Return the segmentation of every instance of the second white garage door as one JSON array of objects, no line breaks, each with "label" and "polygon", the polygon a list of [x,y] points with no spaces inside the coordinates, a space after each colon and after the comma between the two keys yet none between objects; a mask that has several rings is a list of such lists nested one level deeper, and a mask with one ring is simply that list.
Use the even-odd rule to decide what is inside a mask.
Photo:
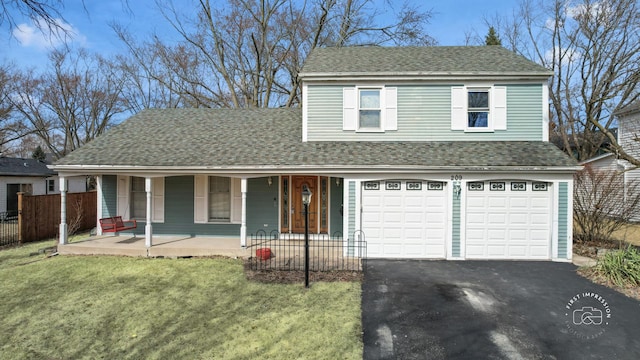
[{"label": "second white garage door", "polygon": [[487,182],[471,182],[467,184],[465,232],[465,258],[488,259],[550,259],[550,254],[552,215],[552,193],[550,184],[546,183],[521,181],[499,181]]},{"label": "second white garage door", "polygon": [[446,220],[447,220],[445,183],[415,180],[397,181],[376,181],[363,183],[362,194],[362,209],[361,226],[367,242],[367,256],[373,258],[446,258]]}]

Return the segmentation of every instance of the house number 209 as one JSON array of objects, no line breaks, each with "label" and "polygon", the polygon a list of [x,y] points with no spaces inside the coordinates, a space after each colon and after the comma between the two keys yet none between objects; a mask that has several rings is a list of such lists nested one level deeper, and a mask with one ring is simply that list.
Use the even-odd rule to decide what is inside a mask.
[{"label": "house number 209", "polygon": [[451,180],[460,180],[462,179],[462,175],[451,175]]}]

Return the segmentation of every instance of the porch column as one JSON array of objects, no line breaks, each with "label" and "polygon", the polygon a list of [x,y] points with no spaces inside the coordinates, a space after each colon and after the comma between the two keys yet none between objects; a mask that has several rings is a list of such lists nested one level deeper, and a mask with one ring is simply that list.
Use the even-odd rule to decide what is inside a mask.
[{"label": "porch column", "polygon": [[145,237],[145,246],[149,249],[152,245],[152,227],[151,223],[152,219],[152,192],[151,194],[152,188],[152,180],[150,177],[146,177],[145,180],[146,202],[146,214]]},{"label": "porch column", "polygon": [[66,210],[67,208],[66,203],[67,187],[66,180],[64,176],[59,176],[60,201],[61,207],[60,215],[61,217],[61,222],[59,228],[59,244],[63,245],[67,244],[68,240],[68,226],[66,222],[67,218]]},{"label": "porch column", "polygon": [[102,210],[103,194],[103,188],[102,175],[98,175],[96,178],[96,194],[97,198],[96,221],[96,235],[103,235],[102,228],[100,225],[99,221],[103,216]]},{"label": "porch column", "polygon": [[242,177],[241,182],[241,193],[242,197],[241,218],[241,226],[240,231],[241,241],[241,245],[243,248],[246,247],[246,237],[247,233],[246,220],[246,203],[247,183],[247,179]]}]

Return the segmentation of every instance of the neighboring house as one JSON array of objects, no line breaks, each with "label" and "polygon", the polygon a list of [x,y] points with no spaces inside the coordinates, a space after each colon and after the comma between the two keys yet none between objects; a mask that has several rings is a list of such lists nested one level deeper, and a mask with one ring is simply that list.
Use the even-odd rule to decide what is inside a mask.
[{"label": "neighboring house", "polygon": [[[640,160],[640,100],[633,103],[615,112],[618,119],[618,131],[617,135],[619,144],[626,153]],[[624,193],[627,194],[627,188],[631,182],[640,182],[640,170],[625,160],[619,159],[615,153],[606,153],[580,163],[583,165],[587,165],[597,170],[610,171],[618,171],[621,175],[621,183],[625,188]],[[633,221],[640,221],[640,214],[632,217]]]},{"label": "neighboring house", "polygon": [[[261,230],[300,234],[305,230],[300,191],[307,185],[313,193],[309,227],[311,233],[342,233],[346,242],[363,232],[369,258],[515,259],[570,260],[572,255],[572,205],[573,173],[580,167],[548,140],[548,80],[552,72],[501,47],[358,47],[314,49],[299,75],[302,82],[302,108],[286,109],[168,109],[143,111],[57,162],[53,167],[63,176],[89,173],[98,176],[98,218],[118,215],[143,222],[136,232],[145,234],[147,246],[152,245],[152,235],[179,234],[238,238],[238,247],[245,245],[248,234]],[[61,244],[67,240],[62,230]]]},{"label": "neighboring house", "polygon": [[[22,192],[32,195],[54,194],[59,193],[59,180],[56,172],[48,168],[46,163],[33,159],[12,158],[0,157],[0,213],[8,212],[8,216],[13,216],[17,215],[18,205],[18,198],[17,193]],[[75,176],[66,178],[70,192],[82,192],[87,191],[87,181],[85,176]]]}]

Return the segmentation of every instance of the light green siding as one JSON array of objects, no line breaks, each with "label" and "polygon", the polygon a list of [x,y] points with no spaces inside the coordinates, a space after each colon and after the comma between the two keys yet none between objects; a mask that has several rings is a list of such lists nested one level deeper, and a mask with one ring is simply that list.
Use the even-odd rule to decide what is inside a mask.
[{"label": "light green siding", "polygon": [[266,178],[260,178],[248,179],[247,188],[247,234],[254,234],[261,229],[265,231],[269,234],[272,230],[279,230],[278,221],[278,192],[279,186],[278,181],[278,177],[272,177],[272,184],[270,187]]},{"label": "light green siding", "polygon": [[117,176],[113,175],[102,175],[102,189],[103,197],[101,201],[102,207],[102,217],[108,217],[117,215]]},{"label": "light green siding", "polygon": [[568,243],[568,229],[570,218],[568,215],[568,182],[562,182],[559,184],[558,207],[558,258],[567,258]]},{"label": "light green siding", "polygon": [[452,257],[460,257],[461,253],[460,242],[460,196],[453,195],[452,214]]},{"label": "light green siding", "polygon": [[542,84],[519,85],[507,85],[507,130],[496,131],[492,133],[469,133],[451,130],[451,85],[399,85],[397,95],[398,109],[398,130],[381,133],[360,133],[342,130],[342,91],[345,86],[308,85],[308,121],[308,141],[463,141],[502,140],[542,140]]},{"label": "light green siding", "polygon": [[[240,224],[194,224],[194,176],[165,177],[165,223],[153,223],[153,234],[158,235],[179,235],[202,236],[240,236]],[[136,231],[137,234],[144,234],[145,221],[138,221],[138,225]]]},{"label": "light green siding", "polygon": [[337,232],[342,233],[343,229],[343,218],[342,214],[343,190],[344,183],[343,179],[340,179],[340,185],[336,185],[336,178],[330,178],[330,205],[329,234],[332,235]]}]

